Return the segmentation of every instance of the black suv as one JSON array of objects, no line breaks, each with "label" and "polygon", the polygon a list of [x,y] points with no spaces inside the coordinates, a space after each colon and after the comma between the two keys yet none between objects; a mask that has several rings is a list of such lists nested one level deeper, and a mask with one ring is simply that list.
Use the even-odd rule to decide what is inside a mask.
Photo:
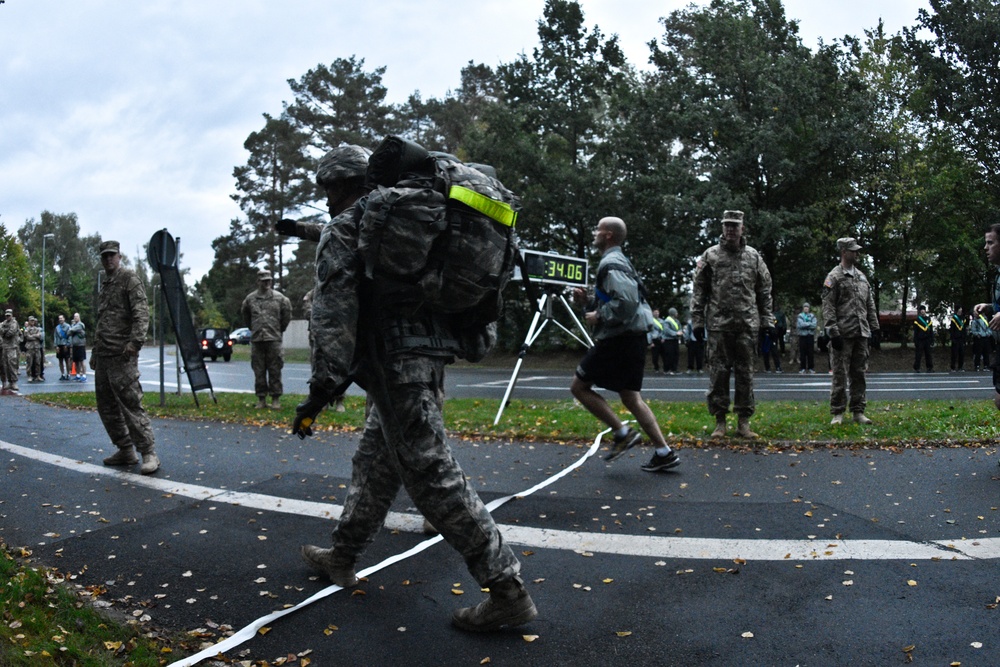
[{"label": "black suv", "polygon": [[202,352],[203,358],[209,358],[215,362],[220,355],[227,362],[231,361],[233,341],[229,337],[229,332],[227,329],[215,328],[207,328],[199,331],[199,339]]}]

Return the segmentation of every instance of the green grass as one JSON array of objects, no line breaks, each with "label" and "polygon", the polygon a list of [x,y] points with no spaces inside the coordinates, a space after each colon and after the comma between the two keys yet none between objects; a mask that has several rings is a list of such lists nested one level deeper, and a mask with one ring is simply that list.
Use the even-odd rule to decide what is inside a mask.
[{"label": "green grass", "polygon": [[[998,433],[997,411],[990,400],[921,400],[905,402],[872,402],[866,411],[876,424],[864,427],[854,424],[848,415],[843,426],[830,426],[829,405],[824,401],[792,402],[761,402],[751,424],[761,438],[759,445],[790,446],[807,444],[906,446],[969,444],[992,444]],[[492,425],[500,402],[486,399],[448,399],[444,411],[446,426],[456,436],[470,438],[497,438],[565,443],[590,442],[603,427],[574,400],[513,400],[506,409],[497,428]],[[305,398],[301,395],[284,395],[281,410],[255,410],[256,397],[246,394],[217,393],[218,404],[213,404],[207,393],[200,393],[201,408],[196,407],[190,393],[180,397],[168,393],[165,407],[160,407],[157,394],[146,395],[145,409],[153,416],[265,426],[290,427],[296,404]],[[683,445],[703,446],[714,424],[703,403],[652,401],[648,401],[669,441]],[[359,430],[363,425],[364,398],[348,396],[345,400],[346,412],[325,411],[316,422],[319,430]],[[35,394],[29,400],[79,409],[96,409],[94,393],[69,393]],[[618,402],[612,404],[625,420],[631,417]],[[735,417],[730,416],[731,427],[735,429]]]},{"label": "green grass", "polygon": [[71,576],[54,569],[39,568],[30,564],[30,552],[23,548],[12,550],[0,542],[0,606],[3,620],[0,624],[0,665],[7,667],[36,667],[72,665],[83,667],[109,667],[113,666],[156,667],[192,654],[164,637],[141,629],[139,625],[112,622],[86,602],[103,592],[99,586],[76,592],[68,582]]}]

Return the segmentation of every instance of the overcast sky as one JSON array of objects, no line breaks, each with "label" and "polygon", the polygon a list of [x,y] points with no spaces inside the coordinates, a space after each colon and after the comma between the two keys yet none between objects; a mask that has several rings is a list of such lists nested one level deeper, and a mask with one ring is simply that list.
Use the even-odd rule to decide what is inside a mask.
[{"label": "overcast sky", "polygon": [[[364,59],[366,71],[385,65],[384,81],[391,102],[401,102],[418,89],[424,98],[439,97],[458,86],[461,68],[470,61],[496,66],[534,49],[544,0],[516,0],[457,3],[452,0],[283,0],[74,0],[8,0],[0,6],[0,221],[12,232],[45,210],[78,215],[82,233],[120,240],[124,253],[134,255],[156,230],[165,228],[180,238],[184,264],[197,280],[212,266],[211,240],[227,232],[230,220],[241,213],[229,195],[234,192],[233,168],[246,162],[243,141],[263,125],[262,113],[278,114],[292,95],[285,81],[298,78],[315,65],[354,55]],[[810,46],[849,34],[859,36],[882,19],[889,34],[914,24],[918,9],[929,5],[924,0],[784,0],[788,17],[799,21],[802,40]],[[598,25],[605,35],[618,34],[630,63],[644,67],[648,57],[647,42],[660,36],[658,18],[689,4],[686,0],[582,0],[587,27]]]}]

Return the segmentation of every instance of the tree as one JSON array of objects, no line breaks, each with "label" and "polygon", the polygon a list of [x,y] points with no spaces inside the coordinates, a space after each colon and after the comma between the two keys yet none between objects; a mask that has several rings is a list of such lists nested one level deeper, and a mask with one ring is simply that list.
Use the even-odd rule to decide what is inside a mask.
[{"label": "tree", "polygon": [[533,60],[522,54],[514,63],[500,65],[497,72],[501,100],[484,111],[482,124],[470,131],[469,152],[477,161],[485,161],[497,167],[502,180],[523,198],[524,208],[520,233],[527,243],[540,248],[583,256],[589,249],[596,210],[609,210],[608,175],[590,162],[606,133],[606,101],[612,90],[626,83],[626,64],[616,36],[606,39],[598,27],[588,30],[584,25],[584,15],[579,3],[562,0],[547,0],[538,27],[540,45],[533,50]]},{"label": "tree", "polygon": [[285,217],[295,216],[301,207],[315,197],[316,189],[311,180],[311,164],[302,151],[307,139],[306,134],[297,129],[288,117],[275,119],[265,114],[265,128],[250,135],[244,145],[250,155],[247,164],[233,170],[239,193],[232,196],[246,215],[249,237],[257,262],[264,261],[267,268],[276,274],[275,284],[280,286],[283,276],[283,238],[275,232],[275,224]]},{"label": "tree", "polygon": [[396,133],[399,128],[395,108],[385,103],[387,92],[382,83],[385,67],[377,68],[371,72],[364,71],[364,59],[352,58],[339,58],[329,65],[321,64],[309,70],[299,80],[289,79],[288,83],[294,95],[294,102],[284,104],[285,115],[298,130],[307,134],[307,144],[322,153],[342,144],[355,144],[372,148],[387,135]]},{"label": "tree", "polygon": [[[995,103],[1000,96],[1000,64],[997,57],[997,45],[1000,32],[1000,6],[993,0],[928,0],[932,11],[919,9],[917,25],[904,31],[907,47],[923,80],[922,96],[916,101],[921,111],[950,126],[960,144],[977,162],[994,200],[1000,200],[1000,107]],[[931,33],[931,39],[922,39],[925,30]]]},{"label": "tree", "polygon": [[[79,312],[84,322],[93,322],[96,318],[96,287],[97,275],[100,270],[99,247],[102,240],[99,233],[82,236],[79,222],[76,213],[57,214],[46,210],[41,213],[39,220],[29,219],[18,231],[18,236],[29,259],[32,275],[38,277],[33,282],[40,289],[43,236],[53,234],[55,238],[45,243],[46,305],[47,312],[66,315],[69,320],[74,312]],[[34,307],[40,309],[40,292],[38,292]]]},{"label": "tree", "polygon": [[843,48],[820,44],[813,53],[798,38],[797,23],[786,18],[780,0],[714,0],[707,6],[674,11],[663,20],[664,34],[652,47],[651,61],[656,69],[650,83],[660,90],[660,108],[653,111],[672,118],[676,137],[664,137],[676,154],[688,161],[689,176],[704,185],[680,194],[679,207],[703,222],[702,247],[714,241],[719,228],[716,222],[724,209],[744,209],[751,243],[760,250],[773,274],[776,293],[788,298],[814,297],[834,258],[831,241],[851,230],[842,206],[852,187],[854,156],[863,137],[868,100]]},{"label": "tree", "polygon": [[0,221],[0,305],[3,309],[10,308],[14,310],[16,315],[23,313],[31,305],[31,270],[22,246],[14,235],[8,232],[4,224]]}]

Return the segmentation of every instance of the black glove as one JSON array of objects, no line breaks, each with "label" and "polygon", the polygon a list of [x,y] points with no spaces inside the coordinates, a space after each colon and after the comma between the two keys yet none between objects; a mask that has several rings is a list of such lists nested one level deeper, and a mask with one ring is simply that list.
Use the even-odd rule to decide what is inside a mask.
[{"label": "black glove", "polygon": [[831,344],[834,350],[839,351],[843,350],[844,345],[842,336],[836,336],[831,338]]},{"label": "black glove", "polygon": [[323,392],[314,391],[311,388],[309,396],[304,402],[296,406],[295,416],[292,427],[292,433],[303,439],[308,436],[312,436],[313,432],[311,427],[318,416],[330,401],[332,399]]},{"label": "black glove", "polygon": [[283,219],[275,223],[275,229],[277,233],[286,236],[297,236],[297,224],[295,220],[287,219]]},{"label": "black glove", "polygon": [[693,334],[696,341],[701,342],[705,340],[705,327],[701,326],[693,327]]}]

